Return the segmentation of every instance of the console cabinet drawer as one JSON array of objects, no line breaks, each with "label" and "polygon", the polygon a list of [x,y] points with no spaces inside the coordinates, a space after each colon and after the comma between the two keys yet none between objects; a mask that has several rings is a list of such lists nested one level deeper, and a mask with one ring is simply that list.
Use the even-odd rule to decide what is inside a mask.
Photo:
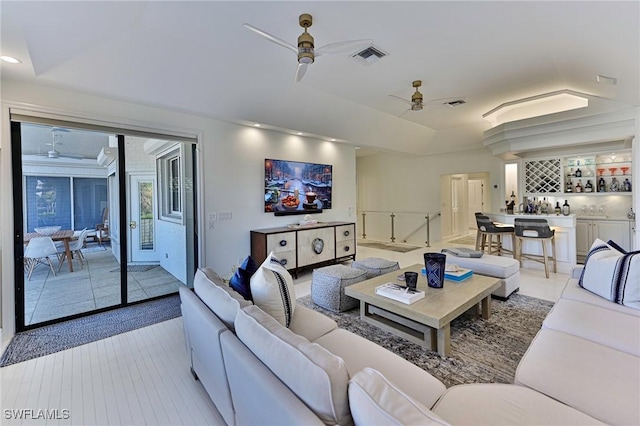
[{"label": "console cabinet drawer", "polygon": [[336,242],[345,241],[355,241],[355,225],[351,224],[349,225],[335,226],[336,236]]},{"label": "console cabinet drawer", "polygon": [[296,246],[296,232],[288,232],[286,233],[280,233],[267,235],[267,254],[272,251],[276,252],[285,251],[295,250]]},{"label": "console cabinet drawer", "polygon": [[340,257],[350,256],[355,254],[355,241],[341,241],[336,243],[336,258],[342,258]]}]

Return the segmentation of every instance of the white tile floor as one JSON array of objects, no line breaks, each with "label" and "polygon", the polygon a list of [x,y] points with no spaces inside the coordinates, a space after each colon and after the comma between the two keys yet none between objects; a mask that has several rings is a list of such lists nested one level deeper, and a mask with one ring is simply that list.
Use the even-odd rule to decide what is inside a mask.
[{"label": "white tile floor", "polygon": [[[0,369],[0,402],[3,425],[126,425],[130,424],[223,425],[224,422],[199,382],[194,381],[190,373],[183,332],[182,317],[85,345]],[[542,271],[521,270],[520,293],[556,301],[568,275],[554,274],[546,280]],[[401,267],[422,262],[422,252],[439,250],[450,245],[434,244],[433,246],[405,254],[361,247],[357,251],[358,258],[377,256],[399,261]],[[295,280],[297,298],[309,294],[311,271],[306,271]],[[37,410],[47,410],[60,418],[51,420],[38,420],[7,418],[7,410],[19,410],[8,412],[10,417],[20,414],[38,415]]]}]

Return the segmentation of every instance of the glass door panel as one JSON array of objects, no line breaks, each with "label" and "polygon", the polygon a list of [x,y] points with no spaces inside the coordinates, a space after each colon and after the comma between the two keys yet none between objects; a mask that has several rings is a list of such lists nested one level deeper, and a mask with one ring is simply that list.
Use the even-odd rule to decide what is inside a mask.
[{"label": "glass door panel", "polygon": [[110,210],[118,211],[118,202],[110,204],[108,190],[109,168],[97,163],[98,154],[114,140],[112,134],[26,123],[12,123],[12,144],[20,145],[20,156],[14,156],[14,178],[23,183],[14,196],[23,202],[16,205],[16,232],[22,235],[22,262],[16,262],[16,298],[21,302],[17,314],[17,329],[58,321],[63,318],[78,316],[98,309],[121,304],[121,280],[119,263],[113,253],[105,230]]}]

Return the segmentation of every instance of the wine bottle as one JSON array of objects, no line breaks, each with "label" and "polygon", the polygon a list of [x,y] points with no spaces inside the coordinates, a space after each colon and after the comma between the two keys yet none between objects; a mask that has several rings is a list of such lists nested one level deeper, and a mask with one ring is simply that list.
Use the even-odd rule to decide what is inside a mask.
[{"label": "wine bottle", "polygon": [[587,180],[587,183],[585,184],[584,191],[585,193],[589,193],[593,192],[593,186],[590,180]]},{"label": "wine bottle", "polygon": [[583,187],[581,183],[581,179],[579,179],[577,185],[576,183],[575,192],[578,193],[582,193],[583,191]]},{"label": "wine bottle", "polygon": [[566,216],[570,214],[570,205],[568,204],[568,200],[565,200],[565,201],[562,207],[562,214]]},{"label": "wine bottle", "polygon": [[555,209],[555,213],[556,215],[560,215],[561,211],[561,208],[559,204],[559,200],[556,204]]},{"label": "wine bottle", "polygon": [[575,177],[582,177],[582,170],[581,172],[580,168],[578,168],[575,173]]},{"label": "wine bottle", "polygon": [[603,177],[600,177],[599,181],[598,182],[598,192],[606,192],[606,183]]},{"label": "wine bottle", "polygon": [[572,193],[573,191],[573,184],[571,180],[572,179],[569,179],[566,184],[566,187],[565,192],[568,193]]}]

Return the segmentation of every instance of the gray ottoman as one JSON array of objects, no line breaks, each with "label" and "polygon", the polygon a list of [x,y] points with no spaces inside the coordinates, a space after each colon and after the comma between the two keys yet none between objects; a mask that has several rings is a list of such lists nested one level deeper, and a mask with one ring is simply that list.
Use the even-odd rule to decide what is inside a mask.
[{"label": "gray ottoman", "polygon": [[392,261],[380,258],[370,257],[359,260],[353,261],[351,265],[352,268],[356,268],[365,271],[367,274],[367,279],[379,276],[400,269],[398,261]]},{"label": "gray ottoman", "polygon": [[343,265],[332,265],[313,270],[311,286],[311,291],[312,301],[316,304],[324,308],[333,312],[341,312],[353,309],[359,306],[359,301],[351,297],[345,295],[344,289],[349,286],[365,280],[367,276],[366,272]]}]

